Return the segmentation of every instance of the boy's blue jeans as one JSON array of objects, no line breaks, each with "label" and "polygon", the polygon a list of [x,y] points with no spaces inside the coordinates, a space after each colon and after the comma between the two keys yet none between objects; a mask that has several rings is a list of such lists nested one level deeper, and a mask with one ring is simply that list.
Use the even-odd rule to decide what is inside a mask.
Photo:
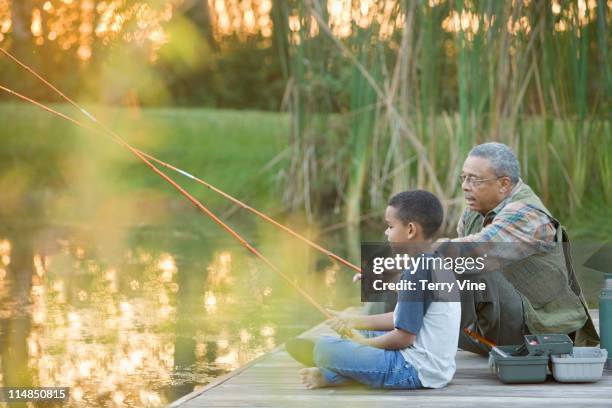
[{"label": "boy's blue jeans", "polygon": [[[416,369],[406,361],[400,351],[394,350],[387,350],[359,344],[347,339],[328,336],[322,336],[317,342],[314,349],[315,362],[325,379],[331,384],[340,384],[353,380],[373,388],[398,389],[413,389],[422,388]],[[387,333],[383,331],[359,331],[366,337],[375,337]]]}]

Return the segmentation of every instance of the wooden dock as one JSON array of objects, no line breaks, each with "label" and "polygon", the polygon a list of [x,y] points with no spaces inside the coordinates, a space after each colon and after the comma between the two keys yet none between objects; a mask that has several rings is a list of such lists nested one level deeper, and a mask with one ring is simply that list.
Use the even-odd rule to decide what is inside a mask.
[{"label": "wooden dock", "polygon": [[[374,407],[460,407],[540,407],[544,406],[567,407],[612,407],[612,371],[604,371],[603,377],[598,383],[580,384],[564,384],[555,382],[550,376],[547,383],[506,385],[494,378],[488,368],[487,359],[461,350],[457,353],[457,370],[453,380],[447,387],[435,390],[431,389],[406,391],[398,390],[374,390],[359,386],[342,387],[307,390],[300,382],[298,371],[302,366],[293,360],[281,346],[210,384],[185,396],[169,405],[170,408],[227,407],[341,407],[345,408]],[[310,337],[332,333],[327,326],[320,324],[303,335]]]}]

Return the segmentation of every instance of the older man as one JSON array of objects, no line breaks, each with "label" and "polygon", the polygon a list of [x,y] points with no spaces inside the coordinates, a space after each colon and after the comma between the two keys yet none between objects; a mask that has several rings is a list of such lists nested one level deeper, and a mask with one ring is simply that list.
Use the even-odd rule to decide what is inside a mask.
[{"label": "older man", "polygon": [[[523,335],[529,333],[566,333],[573,337],[577,345],[596,345],[599,339],[595,330],[568,255],[564,249],[567,237],[563,228],[529,186],[521,181],[518,160],[510,148],[502,143],[484,143],[473,148],[464,163],[461,175],[461,182],[467,206],[458,223],[458,238],[447,241],[447,248],[458,243],[465,243],[474,248],[494,249],[503,259],[502,266],[477,275],[477,279],[486,283],[486,291],[462,291],[462,327],[469,326],[499,344],[521,344]],[[460,347],[484,355],[488,350],[462,333],[460,337]],[[475,276],[465,276],[473,282]]]}]

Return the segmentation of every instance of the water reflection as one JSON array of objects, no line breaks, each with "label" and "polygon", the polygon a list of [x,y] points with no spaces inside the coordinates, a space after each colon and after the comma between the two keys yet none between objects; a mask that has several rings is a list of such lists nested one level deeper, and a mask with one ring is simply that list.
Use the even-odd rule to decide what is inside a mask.
[{"label": "water reflection", "polygon": [[[177,399],[193,390],[193,386],[198,383],[191,370],[196,362],[196,335],[198,327],[197,322],[193,317],[202,311],[197,308],[198,290],[199,282],[206,281],[207,275],[207,269],[201,274],[192,274],[187,272],[193,268],[197,268],[190,259],[181,258],[177,265],[172,257],[169,256],[158,265],[166,273],[177,272],[177,280],[176,311],[174,363],[172,376],[176,386],[171,391],[171,400]],[[201,259],[206,260],[209,256],[204,255]]]},{"label": "water reflection", "polygon": [[[0,386],[71,386],[71,401],[66,406],[82,407],[105,406],[161,406],[268,351],[321,319],[320,315],[279,278],[209,220],[164,196],[146,194],[147,206],[124,198],[145,195],[130,179],[116,189],[109,188],[111,178],[103,172],[106,167],[89,157],[63,180],[62,175],[49,169],[65,167],[63,150],[30,161],[16,160],[9,148],[4,161],[0,161],[0,175],[6,187],[0,193]],[[275,230],[268,234],[248,216],[241,220],[237,214],[232,220],[256,246],[324,304],[337,308],[352,303],[359,294],[350,283],[351,272],[338,276],[332,291],[328,261],[314,264],[315,257],[298,242],[291,244]],[[345,292],[335,293],[342,278],[348,284]]]},{"label": "water reflection", "polygon": [[[0,323],[0,343],[2,347],[1,353],[2,381],[3,386],[32,386],[33,380],[28,365],[23,363],[28,362],[28,353],[32,328],[29,310],[30,305],[29,296],[32,287],[33,265],[33,250],[29,239],[14,241],[4,239],[0,247],[1,255],[1,261],[3,272],[1,297],[2,311]],[[23,233],[29,238],[28,230]],[[20,403],[15,406],[25,406]]]},{"label": "water reflection", "polygon": [[[320,319],[319,315],[294,294],[284,283],[236,244],[225,242],[211,242],[200,237],[169,240],[170,231],[162,230],[152,234],[135,229],[129,233],[126,247],[120,256],[111,259],[100,254],[108,253],[91,243],[96,242],[91,232],[52,228],[48,227],[12,235],[0,230],[0,303],[1,369],[0,386],[71,386],[71,406],[161,406],[270,350],[290,335],[295,335]],[[296,276],[322,302],[332,306],[338,267],[325,264],[316,276]],[[351,274],[345,276],[348,283]]]}]

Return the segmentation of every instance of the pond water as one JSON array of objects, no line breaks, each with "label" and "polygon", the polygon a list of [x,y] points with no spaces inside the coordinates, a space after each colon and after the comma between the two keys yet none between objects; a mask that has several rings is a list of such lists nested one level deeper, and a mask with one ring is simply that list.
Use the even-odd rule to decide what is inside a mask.
[{"label": "pond water", "polygon": [[[263,263],[197,210],[152,172],[118,147],[23,105],[1,105],[0,116],[4,124],[0,156],[0,386],[71,386],[70,406],[161,406],[256,358],[324,319],[321,315]],[[280,201],[262,168],[286,145],[274,142],[284,130],[282,117],[260,113],[231,112],[167,109],[134,111],[100,108],[100,113],[117,131],[137,139],[137,145],[204,178],[258,208],[277,207]],[[352,273],[243,211],[233,211],[226,201],[191,183],[176,180],[210,207],[320,303],[337,309],[358,303],[359,287],[351,283]],[[313,228],[293,215],[281,222],[293,222],[298,230],[320,241]],[[338,237],[326,236],[327,244],[343,250],[346,246]]]},{"label": "pond water", "polygon": [[[320,314],[277,275],[141,165],[113,146],[91,142],[47,121],[33,121],[27,111],[3,136],[0,165],[0,386],[71,386],[70,407],[110,406],[159,407],[256,358],[324,319]],[[241,212],[229,211],[224,201],[184,184],[226,220],[322,305],[338,309],[358,304],[360,288],[351,282],[353,272],[334,263],[299,242]],[[220,139],[199,137],[200,123],[214,123],[216,112],[206,120],[198,120],[197,132],[177,132],[186,138],[158,137],[172,146],[159,149],[185,163],[194,174],[218,177],[215,182],[257,207],[270,208],[280,204],[270,184],[258,172],[277,151],[252,152],[259,146],[273,146],[269,139],[265,144],[243,129],[244,139],[228,138],[230,150],[215,148]],[[308,236],[344,257],[350,246],[356,254],[355,235],[317,233],[317,228],[292,215],[287,221]],[[582,267],[599,245],[588,247],[574,244],[573,249],[575,266],[592,307],[596,305],[602,273]],[[384,227],[381,219],[362,231],[364,241],[381,239]],[[196,143],[210,143],[201,151],[218,153],[203,160],[196,149],[183,149]],[[15,109],[3,117],[9,118],[22,111]],[[192,124],[180,115],[176,123]],[[260,206],[262,197],[271,201]]]},{"label": "pond water", "polygon": [[[71,406],[162,406],[263,354],[322,320],[322,316],[261,262],[235,241],[226,238],[217,226],[205,220],[191,227],[162,225],[130,228],[109,227],[105,232],[85,226],[60,227],[51,225],[4,225],[0,233],[0,378],[2,385],[62,386],[71,387]],[[326,306],[342,308],[358,301],[359,287],[350,283],[352,273],[314,254],[290,239],[276,240],[269,238],[258,247],[320,302]],[[269,231],[266,235],[279,239],[282,233]],[[100,241],[100,234],[108,238]]]}]

